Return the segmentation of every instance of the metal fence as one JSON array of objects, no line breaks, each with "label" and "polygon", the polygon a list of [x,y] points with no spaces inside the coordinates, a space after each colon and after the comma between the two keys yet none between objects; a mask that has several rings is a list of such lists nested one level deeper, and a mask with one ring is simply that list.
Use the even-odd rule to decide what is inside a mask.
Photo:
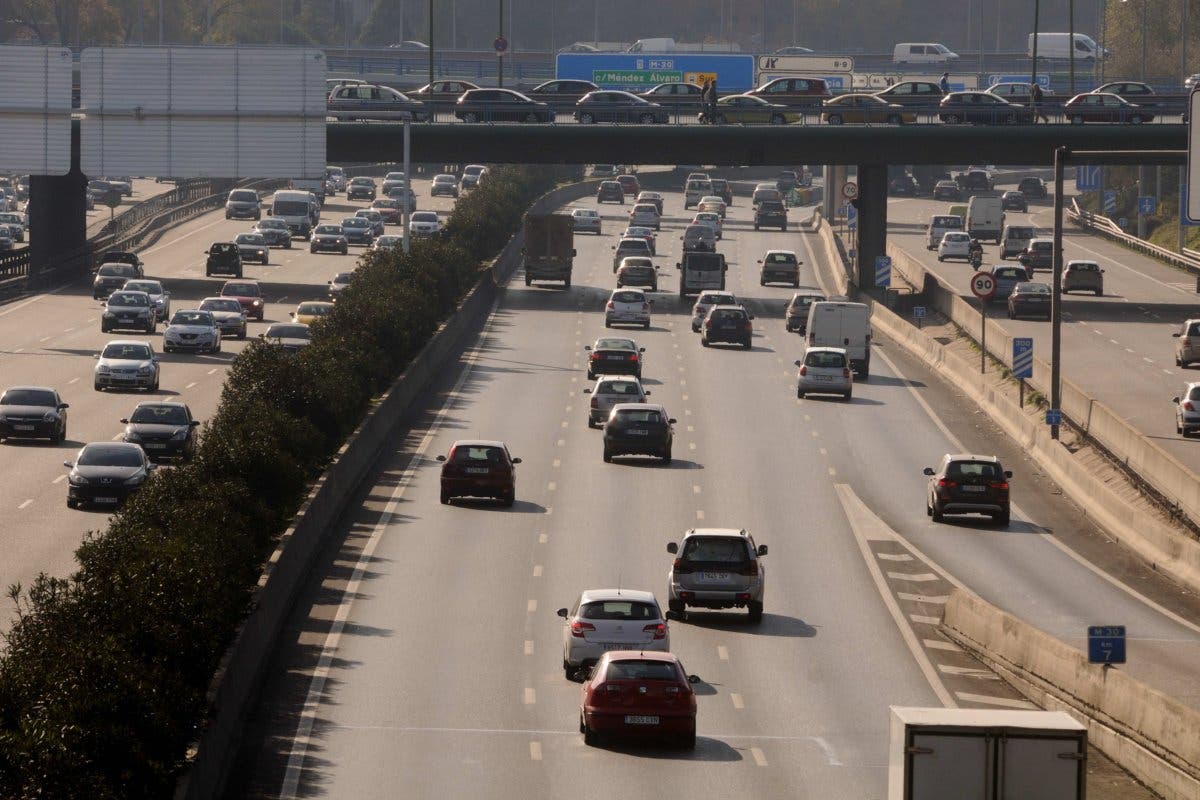
[{"label": "metal fence", "polygon": [[1080,209],[1073,197],[1069,207],[1064,209],[1066,217],[1081,226],[1099,233],[1106,238],[1119,242],[1133,249],[1161,260],[1195,274],[1200,274],[1200,252],[1184,248],[1182,253],[1167,249],[1126,233],[1107,217]]}]

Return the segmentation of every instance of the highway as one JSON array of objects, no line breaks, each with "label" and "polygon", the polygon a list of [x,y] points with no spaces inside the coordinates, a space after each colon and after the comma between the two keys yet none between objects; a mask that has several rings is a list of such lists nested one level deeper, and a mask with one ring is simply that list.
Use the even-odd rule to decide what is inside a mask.
[{"label": "highway", "polygon": [[[90,279],[0,307],[0,371],[4,385],[42,385],[55,387],[69,405],[67,442],[56,446],[40,441],[5,440],[0,446],[0,505],[5,523],[0,528],[0,585],[27,583],[41,571],[62,577],[74,570],[74,551],[87,531],[103,528],[108,517],[104,511],[77,511],[65,507],[67,462],[84,443],[110,440],[124,432],[120,421],[143,399],[171,399],[187,402],[197,419],[206,420],[216,409],[226,368],[245,343],[232,338],[224,340],[222,354],[162,354],[162,323],[152,337],[131,332],[100,333],[99,320],[104,303],[92,299]],[[204,277],[204,252],[212,241],[228,240],[253,226],[253,221],[225,220],[222,208],[170,230],[154,245],[141,252],[147,277],[160,279],[172,294],[171,311],[197,306],[202,298],[218,293],[225,279]],[[308,253],[306,241],[295,239],[291,250],[273,250],[269,267],[247,263],[244,277],[261,280],[268,302],[264,323],[249,322],[248,338],[258,336],[271,322],[288,320],[298,301],[326,298],[326,282],[338,272],[353,269],[359,247],[351,246],[351,256]],[[150,340],[161,358],[161,389],[156,395],[128,392],[95,392],[91,386],[94,356],[107,341],[118,339]],[[322,220],[337,221],[370,204],[338,197],[327,201]],[[429,200],[426,181],[414,180],[419,208],[449,212],[454,200],[441,197]],[[0,619],[0,629],[9,626],[7,609]]]},{"label": "highway", "polygon": [[[1083,259],[1096,261],[1104,271],[1104,297],[1076,293],[1063,296],[1063,375],[1121,415],[1183,463],[1200,473],[1200,445],[1175,433],[1174,409],[1171,398],[1182,393],[1186,382],[1200,380],[1196,366],[1184,369],[1174,365],[1175,334],[1184,320],[1197,315],[1195,277],[1082,230],[1067,222],[1064,228],[1064,261]],[[968,287],[969,266],[961,260],[938,263],[935,252],[926,250],[925,226],[933,213],[945,213],[950,203],[926,199],[888,198],[888,239],[959,290],[973,304],[977,303]],[[1051,325],[1039,320],[1007,320],[1004,303],[995,302],[990,315],[1001,317],[1001,325],[1014,335],[1034,337],[1036,355],[1050,361]],[[1008,213],[1009,223],[1037,225],[1040,235],[1051,236],[1053,229],[1052,198],[1030,204],[1030,214]],[[1000,263],[998,246],[988,243],[984,247],[984,265]],[[1034,280],[1050,283],[1051,275],[1040,269]]]},{"label": "highway", "polygon": [[[939,594],[954,578],[990,601],[1075,644],[1098,617],[1125,622],[1132,633],[1129,671],[1192,704],[1200,704],[1200,605],[1120,553],[1035,473],[1034,466],[946,385],[887,341],[878,343],[870,380],[856,387],[853,403],[795,398],[793,361],[802,354],[800,338],[783,330],[782,311],[791,289],[758,287],[756,261],[768,247],[795,248],[805,262],[803,283],[816,286],[807,234],[752,231],[744,196],[731,209],[721,250],[730,258],[729,284],[757,315],[753,350],[701,347],[675,291],[683,199],[670,193],[657,259],[663,275],[651,330],[629,332],[646,350],[645,384],[677,420],[673,464],[633,460],[602,463],[600,432],[588,428],[584,345],[605,333],[602,308],[612,284],[611,249],[624,209],[604,204],[604,236],[579,235],[574,288],[525,288],[518,274],[480,334],[402,436],[387,446],[377,474],[344,519],[293,613],[247,736],[231,798],[357,797],[641,797],[878,798],[886,793],[888,705],[1026,707],[1017,695],[935,633]],[[581,590],[617,586],[652,590],[663,603],[669,559],[664,546],[692,526],[744,526],[769,548],[764,622],[751,628],[742,612],[696,613],[671,624],[672,648],[699,677],[699,739],[695,753],[620,744],[586,748],[577,732],[579,687],[562,676],[560,607],[572,605]],[[922,467],[957,450],[998,453],[1014,472],[1014,520],[1007,531],[969,520],[934,525],[924,514]],[[501,438],[522,461],[513,510],[482,502],[439,505],[437,461],[457,438]]]}]

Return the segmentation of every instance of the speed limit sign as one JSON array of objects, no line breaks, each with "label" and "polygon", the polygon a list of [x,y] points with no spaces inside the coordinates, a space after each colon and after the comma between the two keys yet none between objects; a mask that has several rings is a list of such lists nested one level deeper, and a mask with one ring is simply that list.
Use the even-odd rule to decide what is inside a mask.
[{"label": "speed limit sign", "polygon": [[991,298],[994,294],[996,290],[996,282],[994,277],[990,273],[984,272],[977,272],[972,275],[970,282],[970,286],[971,290],[976,297],[985,300]]},{"label": "speed limit sign", "polygon": [[858,196],[858,187],[856,182],[848,181],[842,185],[842,195],[849,200],[855,200]]}]

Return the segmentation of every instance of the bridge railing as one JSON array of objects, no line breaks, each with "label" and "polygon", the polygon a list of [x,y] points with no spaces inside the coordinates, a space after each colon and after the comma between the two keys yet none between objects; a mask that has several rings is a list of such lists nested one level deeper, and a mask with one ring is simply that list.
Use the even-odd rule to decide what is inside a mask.
[{"label": "bridge railing", "polygon": [[1106,238],[1119,242],[1130,248],[1159,259],[1195,274],[1200,274],[1200,252],[1184,248],[1182,252],[1176,252],[1126,233],[1107,217],[1081,209],[1073,197],[1069,207],[1065,209],[1065,216],[1080,226],[1097,232]]}]

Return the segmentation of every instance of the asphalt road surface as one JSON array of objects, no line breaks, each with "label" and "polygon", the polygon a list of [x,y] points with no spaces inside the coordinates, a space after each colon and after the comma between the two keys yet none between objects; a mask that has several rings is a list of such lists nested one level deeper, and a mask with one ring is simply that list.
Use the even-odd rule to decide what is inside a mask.
[{"label": "asphalt road surface", "polygon": [[[987,599],[1076,644],[1091,623],[1120,620],[1131,630],[1130,672],[1197,705],[1200,606],[1129,559],[1089,527],[1018,451],[946,385],[884,341],[852,402],[796,397],[794,360],[802,355],[802,341],[783,330],[782,311],[791,289],[759,287],[755,261],[768,247],[794,248],[805,262],[802,283],[815,286],[807,235],[752,231],[745,197],[731,208],[721,249],[730,258],[729,285],[757,313],[754,349],[701,347],[675,291],[683,201],[670,193],[657,258],[662,277],[651,330],[629,332],[646,350],[645,384],[678,421],[671,466],[637,458],[601,462],[601,432],[588,428],[584,345],[605,333],[602,306],[613,284],[610,250],[628,207],[603,206],[605,233],[578,237],[574,288],[525,287],[518,274],[481,333],[403,435],[387,446],[377,475],[344,518],[295,609],[246,740],[231,797],[481,798],[633,797],[882,798],[886,793],[888,705],[1028,706],[1009,689],[941,639],[934,627],[947,574]],[[577,730],[580,689],[561,670],[562,621],[554,614],[586,589],[620,586],[654,591],[664,605],[669,543],[694,526],[745,527],[769,547],[764,621],[751,627],[742,611],[697,613],[671,625],[672,648],[701,679],[696,752],[622,744],[587,748]],[[1006,531],[969,518],[936,525],[924,514],[922,467],[956,450],[999,453],[1014,472],[1014,520]],[[483,502],[438,503],[438,456],[458,438],[501,438],[521,459],[514,509]],[[1092,561],[1112,572],[1112,582],[1088,568]]]}]

